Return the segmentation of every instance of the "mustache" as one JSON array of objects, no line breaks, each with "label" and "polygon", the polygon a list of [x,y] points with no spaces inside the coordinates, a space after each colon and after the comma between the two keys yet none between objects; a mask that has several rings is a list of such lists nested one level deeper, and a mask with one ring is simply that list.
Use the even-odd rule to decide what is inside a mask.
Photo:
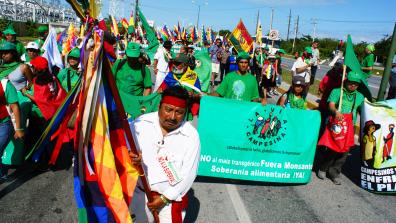
[{"label": "mustache", "polygon": [[168,122],[173,124],[177,124],[177,120],[175,119],[166,119],[165,122]]}]

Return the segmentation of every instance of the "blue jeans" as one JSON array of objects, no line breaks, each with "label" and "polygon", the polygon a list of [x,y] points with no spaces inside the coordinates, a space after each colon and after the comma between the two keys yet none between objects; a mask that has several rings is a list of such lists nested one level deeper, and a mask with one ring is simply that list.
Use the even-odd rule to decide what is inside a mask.
[{"label": "blue jeans", "polygon": [[13,126],[11,121],[9,119],[9,121],[2,123],[0,123],[0,176],[2,176],[7,173],[7,169],[6,166],[8,165],[4,165],[3,166],[1,157],[3,156],[3,153],[5,149],[10,141],[13,133],[14,131]]}]

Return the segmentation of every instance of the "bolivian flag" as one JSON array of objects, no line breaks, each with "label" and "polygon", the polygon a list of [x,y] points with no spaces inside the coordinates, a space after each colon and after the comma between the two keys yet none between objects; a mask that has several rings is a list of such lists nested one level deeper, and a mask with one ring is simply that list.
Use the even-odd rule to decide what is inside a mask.
[{"label": "bolivian flag", "polygon": [[242,21],[243,20],[240,20],[237,26],[229,36],[228,39],[238,52],[243,51],[248,52],[252,49],[253,45],[253,40]]}]

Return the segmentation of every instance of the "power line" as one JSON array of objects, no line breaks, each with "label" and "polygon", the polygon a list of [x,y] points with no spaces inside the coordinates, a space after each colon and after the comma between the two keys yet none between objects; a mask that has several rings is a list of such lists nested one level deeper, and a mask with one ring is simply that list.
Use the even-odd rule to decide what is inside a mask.
[{"label": "power line", "polygon": [[327,22],[344,23],[395,23],[396,21],[365,21],[349,20],[339,20],[323,19],[315,19],[318,21]]}]

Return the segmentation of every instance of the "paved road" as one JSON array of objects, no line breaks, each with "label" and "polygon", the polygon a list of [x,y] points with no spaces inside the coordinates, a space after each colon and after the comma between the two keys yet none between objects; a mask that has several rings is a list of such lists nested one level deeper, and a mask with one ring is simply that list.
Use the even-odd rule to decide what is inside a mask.
[{"label": "paved road", "polygon": [[[369,78],[368,79],[368,84],[370,89],[373,96],[373,97],[377,97],[379,88],[381,81],[382,77],[380,76],[373,75]],[[322,64],[324,65],[320,65],[320,69],[317,70],[317,73],[315,78],[320,81],[324,76],[330,68],[327,64]],[[294,61],[293,59],[286,58],[282,58],[282,63],[288,67],[290,70],[292,66]]]}]

